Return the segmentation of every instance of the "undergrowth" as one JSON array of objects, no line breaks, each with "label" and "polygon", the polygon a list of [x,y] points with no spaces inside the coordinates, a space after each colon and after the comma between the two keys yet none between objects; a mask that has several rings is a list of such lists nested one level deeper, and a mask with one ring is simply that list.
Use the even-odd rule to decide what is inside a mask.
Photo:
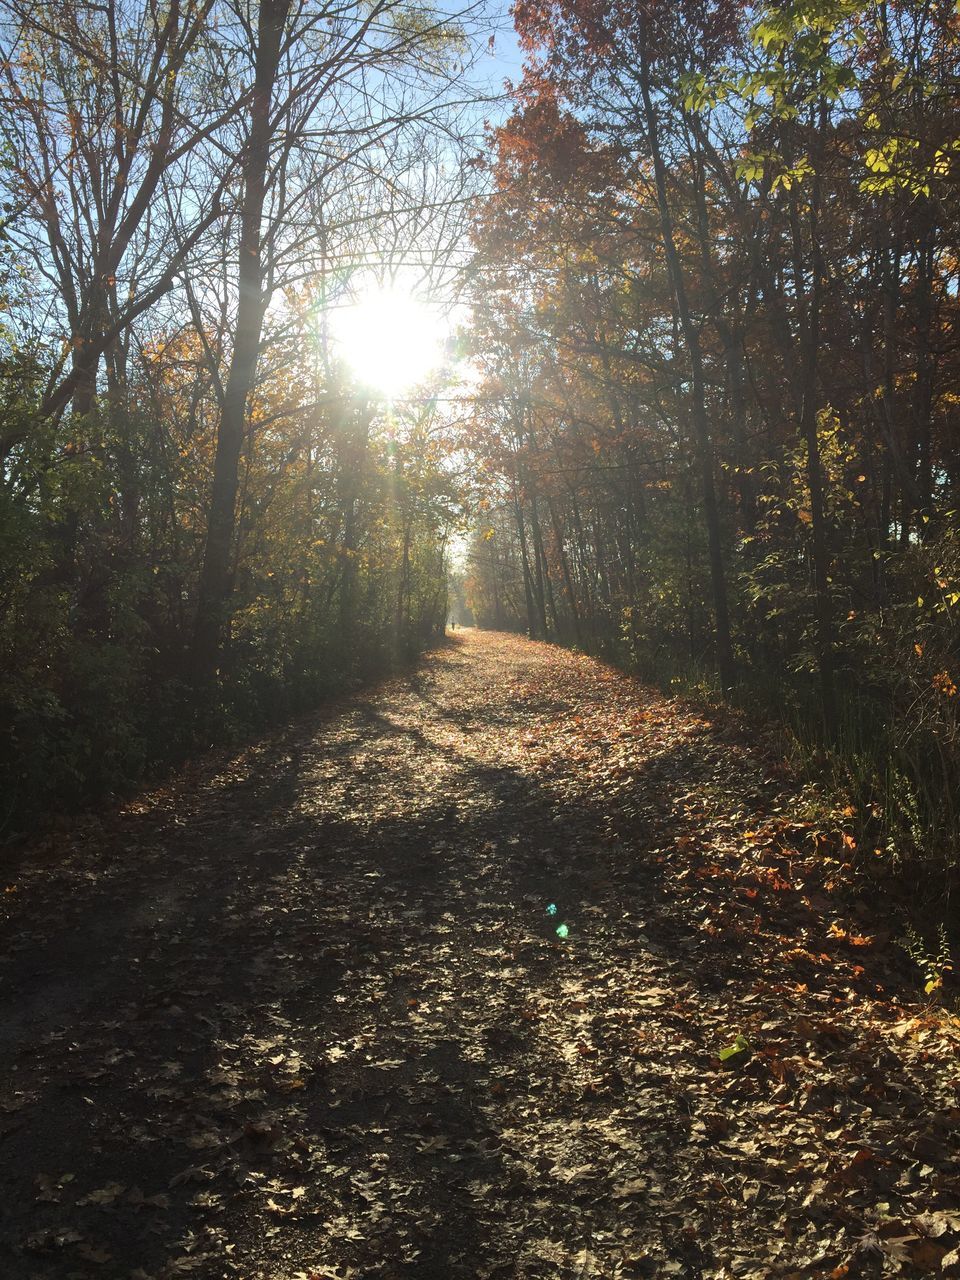
[{"label": "undergrowth", "polygon": [[734,711],[746,729],[761,738],[798,778],[811,785],[810,794],[817,797],[818,819],[834,818],[849,835],[850,865],[861,887],[879,889],[902,900],[908,913],[928,934],[932,922],[949,920],[950,903],[959,879],[960,820],[955,799],[960,795],[960,762],[948,755],[924,725],[908,718],[880,691],[859,689],[851,679],[839,692],[837,733],[826,737],[817,689],[802,679],[754,669],[743,671],[738,684],[724,695],[714,672],[696,662],[639,656],[628,669],[664,692],[694,701],[716,715]]}]

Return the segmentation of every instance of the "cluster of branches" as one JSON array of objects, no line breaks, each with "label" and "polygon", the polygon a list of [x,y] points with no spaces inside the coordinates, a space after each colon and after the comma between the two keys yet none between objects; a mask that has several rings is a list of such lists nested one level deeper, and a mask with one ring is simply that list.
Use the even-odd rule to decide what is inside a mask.
[{"label": "cluster of branches", "polygon": [[429,406],[384,421],[381,408],[359,395],[331,354],[328,319],[362,275],[389,279],[402,269],[439,287],[462,238],[475,103],[463,92],[482,16],[474,4],[435,7],[395,0],[1,0],[0,5],[0,182],[3,186],[0,430],[0,755],[5,800],[0,823],[39,804],[123,782],[204,735],[303,701],[420,644],[444,616],[443,546],[458,512],[443,466],[442,433]]},{"label": "cluster of branches", "polygon": [[685,662],[714,668],[722,688],[767,685],[778,703],[802,699],[823,738],[888,738],[877,729],[897,715],[903,797],[885,801],[916,809],[918,791],[951,824],[958,783],[960,416],[960,97],[960,19],[954,4],[796,0],[764,10],[724,0],[619,5],[602,0],[522,0],[515,13],[528,58],[513,117],[495,136],[495,187],[477,225],[478,346],[487,371],[476,422],[476,450],[491,479],[489,509],[474,541],[470,589],[479,620],[588,646],[656,671]]}]

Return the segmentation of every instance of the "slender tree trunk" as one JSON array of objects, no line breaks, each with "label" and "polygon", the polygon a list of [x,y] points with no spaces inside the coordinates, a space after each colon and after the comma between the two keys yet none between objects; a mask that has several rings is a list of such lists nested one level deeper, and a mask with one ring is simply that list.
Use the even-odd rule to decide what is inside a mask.
[{"label": "slender tree trunk", "polygon": [[537,500],[535,496],[532,501],[532,524],[534,537],[541,569],[545,598],[546,607],[552,627],[554,639],[560,639],[560,627],[552,581],[549,570],[539,517]]},{"label": "slender tree trunk", "polygon": [[791,219],[795,273],[800,310],[801,357],[799,426],[806,453],[807,482],[810,500],[812,557],[814,574],[816,645],[824,724],[828,734],[833,735],[836,728],[834,665],[835,634],[830,597],[830,556],[828,544],[825,488],[818,432],[819,364],[821,329],[823,266],[819,221],[821,194],[820,167],[826,107],[821,103],[816,124],[814,172],[808,208],[808,225],[811,255],[811,283],[808,291],[803,288],[802,237],[797,202],[791,200]]},{"label": "slender tree trunk", "polygon": [[570,608],[575,644],[582,649],[583,640],[580,623],[580,617],[576,594],[574,588],[568,558],[564,544],[562,528],[552,498],[548,498],[548,507],[559,556],[564,583],[564,587]]},{"label": "slender tree trunk", "polygon": [[735,680],[735,666],[731,636],[720,517],[716,488],[713,440],[706,408],[705,383],[700,336],[689,307],[682,265],[676,245],[667,189],[666,170],[659,138],[658,123],[651,95],[648,67],[643,63],[638,71],[648,142],[652,158],[664,254],[691,369],[691,409],[697,460],[701,474],[703,508],[707,534],[711,584],[714,609],[717,667],[722,687],[729,688]]},{"label": "slender tree trunk", "polygon": [[[735,313],[732,321],[724,312],[725,303],[717,284],[706,187],[706,172],[702,154],[698,153],[693,186],[697,212],[701,264],[712,321],[722,344],[727,377],[728,413],[734,449],[736,472],[735,486],[738,497],[741,526],[751,530],[755,527],[757,518],[756,493],[748,458],[746,372],[742,323]],[[700,131],[694,127],[692,133],[700,142]],[[730,300],[727,304],[732,311],[735,304]]]},{"label": "slender tree trunk", "polygon": [[933,503],[932,427],[932,413],[936,368],[936,361],[931,342],[932,318],[932,286],[934,270],[933,234],[927,228],[918,246],[916,374],[913,410],[915,448],[916,452],[917,526],[922,538],[926,527],[923,517],[930,514]]},{"label": "slender tree trunk", "polygon": [[548,640],[550,636],[547,620],[545,585],[545,571],[542,542],[539,526],[535,496],[531,496],[530,506],[530,522],[534,556],[534,575],[535,601],[541,638]]},{"label": "slender tree trunk", "polygon": [[341,557],[339,599],[339,625],[341,656],[345,658],[352,653],[357,612],[357,554],[359,550],[358,503],[363,484],[372,414],[368,406],[362,406],[355,416],[345,409],[339,423],[340,442],[338,463],[339,471],[338,481],[341,522]]},{"label": "slender tree trunk", "polygon": [[229,614],[231,583],[230,563],[235,527],[240,458],[245,434],[247,400],[255,381],[266,301],[263,295],[262,226],[271,145],[271,103],[279,65],[282,36],[292,0],[261,0],[258,12],[253,94],[250,107],[250,124],[242,172],[238,275],[238,305],[233,347],[220,417],[204,557],[201,571],[194,639],[195,679],[201,684],[210,684],[216,673]]},{"label": "slender tree trunk", "polygon": [[405,515],[403,522],[403,535],[401,568],[398,586],[395,619],[395,652],[399,657],[403,658],[405,622],[409,622],[409,601],[410,595],[409,582],[410,552],[412,529],[412,519]]},{"label": "slender tree trunk", "polygon": [[597,611],[595,594],[591,589],[588,570],[588,558],[586,544],[586,538],[579,506],[572,484],[568,489],[576,537],[576,551],[580,566],[579,575],[583,584],[584,609],[592,643],[596,644],[597,634]]},{"label": "slender tree trunk", "polygon": [[504,626],[504,615],[502,599],[500,578],[501,578],[499,557],[497,556],[494,563],[492,576],[494,601],[494,625],[497,630],[502,630]]},{"label": "slender tree trunk", "polygon": [[524,516],[517,485],[515,481],[514,490],[514,508],[520,549],[524,591],[527,617],[527,629],[533,638],[539,638],[537,628],[537,616],[535,612]]}]

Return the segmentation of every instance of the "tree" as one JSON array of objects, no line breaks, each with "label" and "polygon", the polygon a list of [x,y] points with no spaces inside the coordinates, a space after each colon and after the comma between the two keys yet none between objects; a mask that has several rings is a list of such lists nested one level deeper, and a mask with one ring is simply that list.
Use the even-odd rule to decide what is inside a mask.
[{"label": "tree", "polygon": [[[462,72],[462,64],[452,65],[447,58],[465,39],[460,17],[440,15],[426,21],[392,0],[330,9],[307,0],[280,0],[260,6],[250,55],[252,72],[247,130],[241,142],[241,193],[238,213],[237,301],[215,458],[208,532],[200,582],[193,652],[195,675],[202,684],[213,678],[229,612],[230,560],[248,399],[255,381],[264,315],[281,280],[282,265],[290,250],[285,240],[301,206],[309,207],[308,186],[317,179],[316,155],[333,149],[338,155],[337,171],[349,173],[359,154],[418,122],[445,114],[445,90]],[[368,79],[379,82],[375,94]]]},{"label": "tree", "polygon": [[[3,137],[11,161],[6,174],[11,212],[6,230],[41,279],[53,287],[55,308],[62,309],[67,339],[62,358],[54,362],[40,409],[45,416],[58,415],[71,400],[78,415],[89,412],[94,403],[98,368],[105,353],[134,322],[167,293],[196,244],[219,217],[223,181],[212,184],[199,200],[194,186],[189,230],[179,236],[156,215],[165,189],[184,183],[197,150],[228,119],[236,101],[219,108],[199,65],[214,0],[180,0],[165,10],[131,1],[99,7],[62,1],[26,5],[6,0],[0,11],[4,66]],[[1,457],[17,442],[9,437],[0,444]]]}]

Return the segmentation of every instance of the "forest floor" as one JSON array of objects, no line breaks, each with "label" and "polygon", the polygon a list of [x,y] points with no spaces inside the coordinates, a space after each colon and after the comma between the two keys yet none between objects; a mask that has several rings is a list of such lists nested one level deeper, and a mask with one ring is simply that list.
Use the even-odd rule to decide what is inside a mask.
[{"label": "forest floor", "polygon": [[5,944],[0,957],[0,1269],[2,1279],[256,1280],[703,1277],[825,1277],[960,1274],[960,1020],[918,999],[919,975],[896,942],[897,922],[876,917],[848,881],[844,829],[729,717],[713,721],[588,658],[516,637],[469,631],[455,634],[413,673],[349,698],[231,759],[212,760],[112,813],[64,825],[2,869]]}]

